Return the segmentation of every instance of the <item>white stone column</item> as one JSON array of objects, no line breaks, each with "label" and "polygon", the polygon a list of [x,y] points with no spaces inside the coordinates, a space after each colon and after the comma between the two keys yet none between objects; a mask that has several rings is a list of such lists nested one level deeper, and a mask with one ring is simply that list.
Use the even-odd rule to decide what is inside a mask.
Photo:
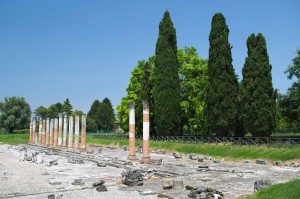
[{"label": "white stone column", "polygon": [[58,118],[55,118],[54,121],[54,146],[57,146],[58,144]]},{"label": "white stone column", "polygon": [[38,143],[41,144],[42,142],[42,120],[40,117],[39,124],[39,128],[38,139]]},{"label": "white stone column", "polygon": [[36,132],[36,121],[34,117],[33,122],[33,143],[36,144],[38,143],[38,137],[36,136],[38,136]]},{"label": "white stone column", "polygon": [[131,102],[129,105],[129,155],[128,159],[133,160],[137,159],[136,158],[135,149],[135,106],[134,102]]},{"label": "white stone column", "polygon": [[62,146],[66,147],[67,145],[67,116],[65,113],[64,117],[63,126],[63,142]]},{"label": "white stone column", "polygon": [[58,135],[58,146],[61,146],[62,144],[62,114],[59,114],[59,120]]},{"label": "white stone column", "polygon": [[42,144],[45,144],[46,140],[46,121],[44,118],[42,121]]},{"label": "white stone column", "polygon": [[30,118],[30,132],[29,139],[29,143],[33,143],[33,128],[32,130],[33,126],[33,118]]},{"label": "white stone column", "polygon": [[149,139],[150,135],[150,131],[149,110],[149,105],[147,101],[145,100],[143,100],[143,156],[142,161],[145,163],[149,163],[150,161],[150,143]]},{"label": "white stone column", "polygon": [[54,121],[52,118],[50,121],[50,129],[49,144],[51,146],[53,146],[54,134],[53,132],[54,128]]},{"label": "white stone column", "polygon": [[81,129],[82,129],[81,134],[81,143],[80,148],[84,150],[86,149],[86,116],[84,113],[82,116],[81,124],[82,122]]},{"label": "white stone column", "polygon": [[70,116],[69,119],[69,136],[68,143],[68,147],[71,148],[73,147],[73,116]]},{"label": "white stone column", "polygon": [[75,133],[74,146],[72,146],[76,149],[80,148],[79,147],[79,116],[76,115],[75,118]]},{"label": "white stone column", "polygon": [[46,140],[45,144],[48,145],[49,145],[49,140],[50,126],[50,120],[48,117],[46,120]]}]

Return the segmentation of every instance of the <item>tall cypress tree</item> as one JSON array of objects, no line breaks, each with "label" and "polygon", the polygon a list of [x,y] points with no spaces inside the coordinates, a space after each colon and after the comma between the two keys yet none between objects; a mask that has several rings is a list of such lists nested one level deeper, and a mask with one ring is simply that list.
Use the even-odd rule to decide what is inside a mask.
[{"label": "tall cypress tree", "polygon": [[247,42],[248,52],[242,72],[243,78],[241,86],[242,111],[242,118],[243,122],[246,132],[250,133],[254,136],[270,136],[275,126],[275,110],[276,106],[275,101],[275,93],[273,88],[272,81],[271,71],[272,67],[269,62],[265,38],[260,32],[257,36],[251,34],[248,38]]},{"label": "tall cypress tree", "polygon": [[162,20],[159,26],[159,36],[156,45],[156,50],[155,54],[156,56],[154,72],[153,92],[154,106],[154,117],[157,133],[159,135],[171,135],[178,134],[180,130],[180,81],[178,73],[179,68],[179,64],[177,56],[177,46],[176,31],[174,27],[168,11],[166,11]]},{"label": "tall cypress tree", "polygon": [[238,81],[232,63],[231,46],[228,40],[229,30],[224,16],[220,13],[216,13],[213,17],[211,27],[211,31],[209,37],[209,41],[210,45],[209,49],[208,72],[208,81],[206,101],[207,107],[207,123],[210,133],[215,133],[219,136],[227,136],[235,132],[238,115],[237,116],[238,108]]}]

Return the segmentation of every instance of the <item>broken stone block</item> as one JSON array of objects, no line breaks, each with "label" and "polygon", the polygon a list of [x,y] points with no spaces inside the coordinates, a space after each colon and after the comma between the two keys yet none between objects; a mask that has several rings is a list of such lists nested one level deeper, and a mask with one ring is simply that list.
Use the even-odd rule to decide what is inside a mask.
[{"label": "broken stone block", "polygon": [[174,197],[165,193],[159,193],[157,196],[157,198],[162,198],[173,199]]},{"label": "broken stone block", "polygon": [[144,196],[149,195],[153,195],[158,194],[154,191],[148,190],[144,191],[139,191],[139,194]]},{"label": "broken stone block", "polygon": [[215,159],[214,161],[213,159],[213,163],[220,163],[220,160]]},{"label": "broken stone block", "polygon": [[193,154],[189,154],[189,159],[193,160],[197,160],[197,156]]},{"label": "broken stone block", "polygon": [[89,150],[88,149],[87,154],[94,154],[94,150]]},{"label": "broken stone block", "polygon": [[54,165],[58,165],[58,159],[54,159],[56,160],[49,161],[49,165],[51,166]]},{"label": "broken stone block", "polygon": [[257,192],[258,190],[265,189],[271,186],[272,184],[270,180],[257,180],[259,181],[255,181],[254,186],[254,192]]},{"label": "broken stone block", "polygon": [[258,159],[257,161],[256,159],[256,164],[265,165],[267,165],[267,161],[266,160]]},{"label": "broken stone block", "polygon": [[108,191],[106,186],[104,185],[101,185],[97,186],[96,190],[99,192],[103,192]]},{"label": "broken stone block", "polygon": [[42,164],[43,162],[43,157],[41,153],[38,153],[36,156],[36,162],[34,163],[38,164]]},{"label": "broken stone block", "polygon": [[130,170],[122,172],[122,183],[127,185],[130,186],[142,186],[143,184],[143,175],[141,170],[137,169],[135,170]]},{"label": "broken stone block", "polygon": [[32,157],[31,156],[27,156],[26,159],[26,161],[32,161]]},{"label": "broken stone block", "polygon": [[199,155],[197,158],[198,162],[203,162],[204,161],[203,157],[199,157]]},{"label": "broken stone block", "polygon": [[124,145],[125,146],[121,146],[120,149],[123,151],[128,151],[128,146]]},{"label": "broken stone block", "polygon": [[289,166],[292,167],[296,168],[299,167],[299,164],[295,162],[291,162]]},{"label": "broken stone block", "polygon": [[84,181],[83,183],[82,179],[75,179],[74,182],[70,183],[73,185],[84,185]]},{"label": "broken stone block", "polygon": [[106,167],[106,163],[104,162],[97,161],[97,166],[100,167]]},{"label": "broken stone block", "polygon": [[55,199],[55,194],[50,194],[46,197],[49,199]]},{"label": "broken stone block", "polygon": [[54,180],[50,180],[49,183],[51,185],[61,185],[62,182]]},{"label": "broken stone block", "polygon": [[161,165],[162,163],[162,159],[151,159],[151,164],[157,165]]},{"label": "broken stone block", "polygon": [[84,162],[85,161],[81,158],[72,157],[68,157],[68,163],[77,164],[83,164]]},{"label": "broken stone block", "polygon": [[45,155],[53,155],[53,151],[51,150],[45,150],[43,151]]},{"label": "broken stone block", "polygon": [[158,150],[158,152],[156,153],[161,154],[166,154],[166,151],[164,150]]},{"label": "broken stone block", "polygon": [[249,160],[245,160],[244,163],[250,163],[250,161]]},{"label": "broken stone block", "polygon": [[25,161],[27,157],[27,149],[24,147],[20,149],[20,159],[18,160],[22,161]]},{"label": "broken stone block", "polygon": [[98,181],[93,183],[93,187],[96,187],[104,184],[106,182],[104,180],[100,180]]},{"label": "broken stone block", "polygon": [[275,166],[282,166],[282,161],[274,161],[273,164]]},{"label": "broken stone block", "polygon": [[182,159],[182,154],[174,153],[173,154],[174,158],[177,159]]},{"label": "broken stone block", "polygon": [[193,186],[187,185],[185,186],[186,190],[194,190],[195,188]]},{"label": "broken stone block", "polygon": [[99,153],[97,154],[102,154],[102,147],[101,147],[99,148],[98,148],[97,152]]},{"label": "broken stone block", "polygon": [[183,189],[184,188],[183,181],[181,180],[173,180],[173,188],[176,189]]},{"label": "broken stone block", "polygon": [[164,181],[163,182],[163,188],[164,190],[168,190],[173,188],[173,182],[171,181],[166,180]]}]

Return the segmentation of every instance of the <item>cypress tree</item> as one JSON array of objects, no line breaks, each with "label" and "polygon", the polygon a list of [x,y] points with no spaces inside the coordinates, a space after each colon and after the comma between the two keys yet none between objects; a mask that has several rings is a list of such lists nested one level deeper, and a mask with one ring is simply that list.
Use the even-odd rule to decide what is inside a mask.
[{"label": "cypress tree", "polygon": [[179,68],[179,64],[177,56],[177,46],[176,31],[174,27],[168,11],[166,11],[162,20],[159,26],[159,36],[156,45],[156,49],[155,56],[156,54],[155,67],[153,73],[154,80],[153,85],[154,113],[154,117],[157,133],[159,135],[173,135],[179,133],[180,125],[180,81],[178,73]]},{"label": "cypress tree", "polygon": [[207,107],[207,124],[210,133],[215,133],[219,136],[227,136],[235,133],[238,115],[237,116],[238,108],[238,81],[232,63],[231,46],[228,40],[229,30],[224,16],[220,13],[216,13],[213,17],[211,27],[211,31],[209,37],[209,41],[210,45],[209,49],[208,70],[208,81],[206,101]]},{"label": "cypress tree", "polygon": [[275,112],[276,114],[275,92],[273,88],[272,81],[271,71],[272,67],[269,62],[265,38],[260,32],[256,37],[253,33],[248,37],[247,44],[248,52],[242,72],[243,78],[241,86],[242,111],[242,118],[243,122],[246,132],[250,133],[254,136],[270,136],[275,126]]}]

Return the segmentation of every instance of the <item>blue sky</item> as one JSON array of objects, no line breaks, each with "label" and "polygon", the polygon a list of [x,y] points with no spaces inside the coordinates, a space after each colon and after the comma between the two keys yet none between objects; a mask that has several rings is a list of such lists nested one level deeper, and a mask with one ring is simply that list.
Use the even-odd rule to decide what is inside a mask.
[{"label": "blue sky", "polygon": [[296,49],[300,47],[300,0],[277,0],[267,1],[253,0],[249,1],[231,0],[222,1],[210,0],[150,0],[146,1],[136,0],[125,1],[99,0],[90,0],[86,1],[78,0],[18,0],[0,0],[0,101],[9,96],[23,96],[31,106],[32,111],[41,105],[46,107],[57,102],[63,102],[68,96],[74,108],[87,112],[95,99],[109,98],[115,107],[126,94],[126,90],[132,70],[137,64],[138,60],[146,59],[155,53],[155,45],[158,35],[158,25],[166,8],[170,12],[177,34],[178,47],[195,46],[202,58],[208,58],[208,39],[212,16],[217,12],[222,12],[226,18],[230,31],[229,40],[232,46],[233,64],[237,75],[242,79],[241,73],[247,52],[246,43],[247,37],[252,33],[262,33],[266,39],[270,61],[272,65],[273,85],[283,94],[291,84],[284,72],[295,56]]}]

